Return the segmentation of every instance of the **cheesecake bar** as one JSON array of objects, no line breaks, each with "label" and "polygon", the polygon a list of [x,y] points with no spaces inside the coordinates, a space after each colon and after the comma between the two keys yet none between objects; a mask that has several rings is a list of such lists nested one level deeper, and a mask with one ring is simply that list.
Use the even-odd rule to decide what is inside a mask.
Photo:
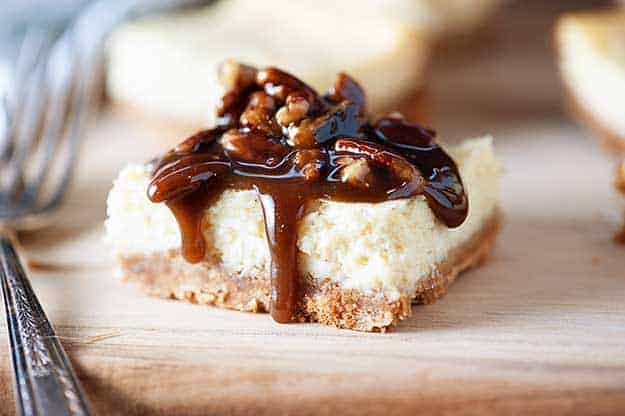
[{"label": "cheesecake bar", "polygon": [[369,110],[374,111],[387,109],[399,100],[409,100],[421,90],[425,63],[429,54],[428,42],[421,30],[380,14],[361,15],[353,10],[348,13],[333,13],[333,7],[320,7],[311,2],[288,1],[269,4],[253,0],[228,0],[202,8],[144,18],[124,24],[108,39],[107,92],[114,107],[148,121],[150,125],[167,126],[166,132],[191,131],[215,125],[214,111],[220,99],[218,80],[215,75],[218,64],[228,57],[261,65],[276,65],[298,74],[313,87],[321,90],[332,84],[335,74],[342,69],[368,87]]},{"label": "cheesecake bar", "polygon": [[556,42],[558,47],[560,72],[576,115],[596,132],[610,148],[619,151],[625,151],[625,10],[621,9],[581,12],[566,14],[561,17],[556,26]]},{"label": "cheesecake bar", "polygon": [[[480,29],[506,0],[369,0],[365,3],[359,0],[344,0],[340,1],[328,0],[299,0],[304,3],[313,4],[340,15],[350,14],[369,15],[382,15],[425,32],[431,40],[436,42],[443,41],[455,41]],[[280,4],[285,4],[291,0],[276,0]]]},{"label": "cheesecake bar", "polygon": [[119,175],[108,196],[106,234],[117,258],[123,279],[154,295],[246,311],[269,311],[277,322],[312,321],[362,331],[385,330],[411,314],[411,302],[430,302],[442,295],[460,272],[480,262],[490,253],[500,224],[498,189],[501,167],[493,152],[492,138],[471,139],[456,147],[444,148],[436,142],[435,133],[394,113],[375,120],[368,119],[363,89],[350,77],[339,73],[333,87],[323,96],[294,76],[273,67],[262,70],[228,61],[220,77],[227,91],[221,101],[217,127],[194,134],[162,157],[147,164],[128,165]]}]

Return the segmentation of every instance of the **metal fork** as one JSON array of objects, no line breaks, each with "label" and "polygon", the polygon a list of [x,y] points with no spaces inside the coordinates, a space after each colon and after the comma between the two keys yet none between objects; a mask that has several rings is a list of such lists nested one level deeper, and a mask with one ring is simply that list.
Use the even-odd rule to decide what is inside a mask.
[{"label": "metal fork", "polygon": [[[141,15],[211,1],[203,0],[99,0],[92,3],[55,42],[49,33],[32,33],[23,44],[12,94],[0,104],[0,277],[6,312],[13,367],[17,412],[21,415],[90,415],[89,404],[69,361],[27,278],[15,248],[17,230],[41,226],[57,208],[69,182],[76,158],[78,143],[83,134],[87,117],[96,102],[94,93],[102,51],[102,44],[107,35],[118,23]],[[7,120],[7,126],[1,126],[3,119]]]},{"label": "metal fork", "polygon": [[15,248],[16,232],[22,229],[36,227],[43,223],[58,207],[66,190],[75,164],[78,144],[83,134],[88,115],[95,101],[93,90],[95,80],[93,62],[81,55],[74,44],[72,29],[68,29],[56,40],[52,33],[31,31],[26,37],[21,49],[16,72],[14,93],[9,95],[4,103],[8,123],[0,147],[0,271],[12,359],[17,412],[22,415],[90,415],[88,402],[68,358],[42,308],[30,284]]}]

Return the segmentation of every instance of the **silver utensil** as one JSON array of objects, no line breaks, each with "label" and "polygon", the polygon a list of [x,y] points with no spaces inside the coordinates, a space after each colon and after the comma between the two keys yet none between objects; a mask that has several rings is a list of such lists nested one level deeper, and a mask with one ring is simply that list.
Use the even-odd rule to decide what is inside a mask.
[{"label": "silver utensil", "polygon": [[94,81],[88,62],[75,49],[73,32],[69,29],[55,41],[53,34],[46,31],[30,31],[20,51],[13,91],[4,102],[7,124],[0,146],[0,258],[0,277],[5,306],[14,374],[14,387],[18,413],[22,415],[90,415],[88,402],[69,361],[28,280],[15,248],[15,231],[39,226],[56,210],[67,188],[76,160],[77,149],[94,99],[92,88]]},{"label": "silver utensil", "polygon": [[107,1],[99,0],[91,4],[58,39],[48,30],[30,32],[21,49],[12,91],[0,105],[0,277],[6,313],[12,359],[17,410],[20,415],[90,415],[88,401],[67,357],[30,284],[15,248],[15,232],[26,228],[35,228],[46,222],[58,207],[67,188],[75,164],[78,145],[83,135],[88,115],[96,102],[95,86],[99,77],[104,40],[113,28],[121,22],[144,14],[206,2],[195,0],[129,0]]}]

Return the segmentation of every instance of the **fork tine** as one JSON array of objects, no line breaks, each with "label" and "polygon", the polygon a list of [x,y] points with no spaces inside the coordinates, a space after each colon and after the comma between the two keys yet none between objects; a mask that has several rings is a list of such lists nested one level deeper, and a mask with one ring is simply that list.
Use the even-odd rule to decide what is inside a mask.
[{"label": "fork tine", "polygon": [[5,177],[5,186],[4,190],[5,204],[12,203],[19,193],[24,171],[24,165],[32,147],[38,137],[39,130],[42,126],[45,114],[46,92],[45,75],[51,42],[45,42],[37,58],[34,69],[26,81],[23,97],[22,109],[18,110],[20,115],[15,121],[12,131],[11,144],[12,149],[7,162],[8,171]]},{"label": "fork tine", "polygon": [[20,91],[23,91],[28,77],[36,63],[45,45],[47,36],[43,30],[36,28],[29,28],[25,35],[20,47],[17,59],[15,71],[15,77],[13,81],[14,88],[9,96],[9,102],[12,112],[20,100]]},{"label": "fork tine", "polygon": [[69,112],[68,126],[63,139],[67,141],[69,149],[66,153],[66,158],[63,164],[65,168],[53,192],[46,203],[39,208],[37,212],[41,212],[53,209],[59,204],[67,188],[73,172],[76,162],[79,145],[84,134],[89,117],[97,103],[97,98],[95,92],[95,87],[97,80],[96,71],[97,57],[92,55],[90,56],[76,56],[76,65],[80,65],[81,71],[74,70],[73,73],[76,80],[76,90],[72,96]]},{"label": "fork tine", "polygon": [[46,109],[41,141],[41,158],[36,165],[30,182],[27,186],[20,203],[23,207],[34,203],[44,183],[52,161],[61,140],[68,117],[68,109],[72,91],[77,92],[76,77],[75,78],[76,65],[71,45],[70,32],[65,32],[57,41],[53,48],[50,59],[46,78],[49,85],[49,95],[48,100],[51,105]]},{"label": "fork tine", "polygon": [[[15,116],[21,114],[25,99],[27,82],[33,71],[45,46],[45,37],[43,31],[35,29],[29,29],[24,38],[19,51],[15,74],[11,89],[5,98],[5,102],[8,126],[0,144],[0,160],[6,158],[11,150],[12,138],[15,132],[15,127],[17,123]],[[15,115],[11,119],[8,114]]]}]

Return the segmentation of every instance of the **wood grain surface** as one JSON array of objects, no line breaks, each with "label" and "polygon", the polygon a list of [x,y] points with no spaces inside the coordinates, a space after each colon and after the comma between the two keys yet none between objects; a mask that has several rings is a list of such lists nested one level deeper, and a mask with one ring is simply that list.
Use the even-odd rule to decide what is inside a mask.
[{"label": "wood grain surface", "polygon": [[[570,123],[560,111],[558,82],[547,42],[549,16],[533,19],[530,11],[517,7],[501,18],[527,17],[511,21],[467,66],[465,58],[444,58],[435,63],[430,90],[436,125],[447,140],[490,132],[496,136],[496,148],[506,167],[503,183],[504,229],[493,256],[485,266],[463,275],[441,301],[429,306],[413,306],[413,316],[388,334],[365,334],[308,324],[278,325],[265,314],[247,314],[146,297],[115,279],[112,259],[103,239],[104,199],[117,170],[127,161],[142,161],[168,147],[167,142],[134,125],[104,114],[85,143],[79,176],[58,219],[46,229],[21,236],[24,256],[32,265],[32,283],[82,379],[99,415],[315,414],[494,414],[625,414],[625,248],[611,242],[622,216],[622,203],[611,188],[613,162],[582,129]],[[0,416],[13,414],[10,365],[4,320],[0,320]]]}]

